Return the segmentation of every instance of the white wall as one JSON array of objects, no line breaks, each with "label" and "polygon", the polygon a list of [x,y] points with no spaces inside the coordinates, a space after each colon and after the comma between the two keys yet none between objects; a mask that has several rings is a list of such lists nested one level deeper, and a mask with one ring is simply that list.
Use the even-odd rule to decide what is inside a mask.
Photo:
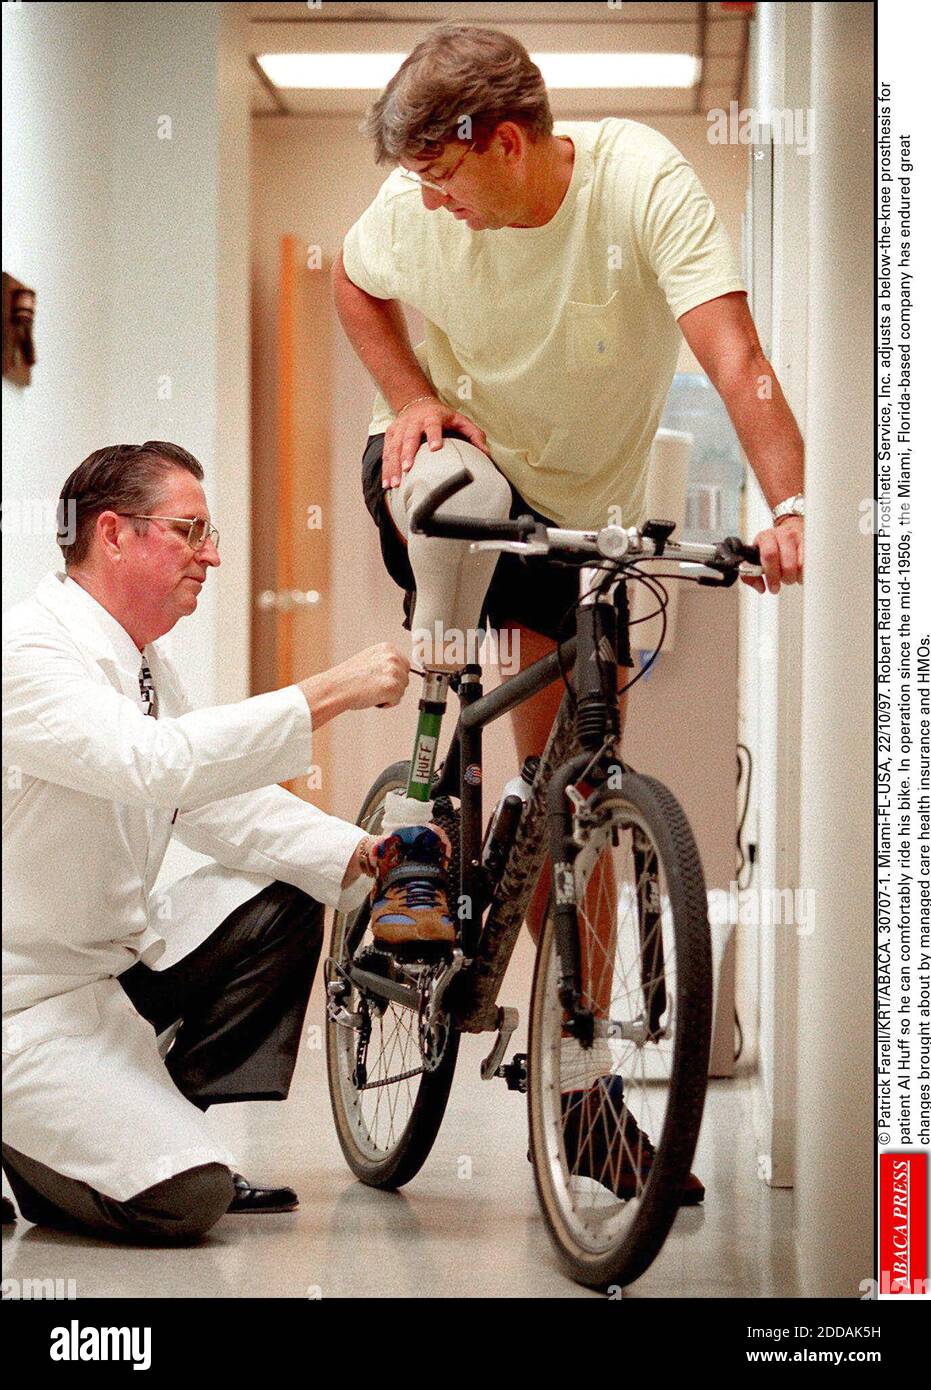
[{"label": "white wall", "polygon": [[[4,10],[4,267],[37,291],[36,335],[38,360],[29,388],[3,383],[4,500],[57,496],[63,480],[89,451],[108,443],[167,438],[191,450],[205,466],[207,496],[231,560],[206,587],[196,616],[178,627],[173,642],[193,698],[202,703],[248,694],[248,250],[248,81],[244,7],[209,4],[37,4]],[[4,533],[4,604],[22,599],[61,558],[52,536],[34,537]]]},{"label": "white wall", "polygon": [[[106,85],[86,80],[108,40],[105,6],[40,4],[19,8],[3,6],[3,268],[38,292],[36,331],[37,363],[30,388],[20,388],[2,379],[4,536],[2,576],[5,606],[28,595],[45,572],[62,561],[53,534],[18,535],[8,503],[44,502],[52,507],[67,474],[93,449],[111,440],[110,400],[109,281],[112,265],[112,234],[109,222],[109,167],[99,155],[109,139],[110,109]],[[58,61],[47,61],[53,48]]]},{"label": "white wall", "polygon": [[[741,736],[752,752],[754,771],[745,838],[758,844],[758,855],[752,886],[759,894],[794,888],[799,884],[799,754],[801,682],[801,590],[784,588],[776,599],[744,588],[741,594]],[[762,1171],[775,1186],[791,1186],[794,1174],[795,1119],[797,944],[795,927],[775,925],[745,935],[746,957],[758,967],[742,992],[741,1005],[748,1041],[755,1049],[759,1065],[758,1123]],[[773,144],[771,237],[765,250],[771,257],[771,305],[758,321],[764,345],[804,435],[806,412],[809,154],[779,142]],[[763,4],[751,32],[750,101],[763,120],[772,111],[809,108],[810,5]],[[748,536],[771,524],[769,508],[752,473],[748,473],[744,528]],[[759,284],[753,293],[754,308],[770,297]],[[754,220],[767,225],[767,209],[754,207]]]}]

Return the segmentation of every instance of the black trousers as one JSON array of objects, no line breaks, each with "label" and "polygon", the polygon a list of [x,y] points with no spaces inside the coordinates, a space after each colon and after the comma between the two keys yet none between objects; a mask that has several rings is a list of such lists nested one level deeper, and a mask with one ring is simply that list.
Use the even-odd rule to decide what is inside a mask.
[{"label": "black trousers", "polygon": [[[119,977],[126,994],[157,1034],[181,1021],[164,1064],[182,1093],[204,1111],[212,1104],[248,1100],[286,1099],[297,1058],[303,1025],[323,938],[323,907],[294,886],[277,881],[232,912],[199,947],[161,973],[139,962]],[[3,1166],[23,1215],[36,1222],[162,1243],[187,1240],[202,1234],[224,1213],[233,1195],[231,1173],[222,1164],[206,1164],[184,1171],[125,1201],[117,1201],[4,1145]]]},{"label": "black trousers", "polygon": [[299,1047],[303,1023],[322,944],[323,907],[294,886],[277,881],[235,910],[201,945],[163,972],[138,962],[118,978],[139,1013],[149,1021],[157,1034],[182,1020],[166,1059],[166,1067],[181,1092],[202,1109],[217,1103],[251,1100],[282,1100],[287,1097]]}]

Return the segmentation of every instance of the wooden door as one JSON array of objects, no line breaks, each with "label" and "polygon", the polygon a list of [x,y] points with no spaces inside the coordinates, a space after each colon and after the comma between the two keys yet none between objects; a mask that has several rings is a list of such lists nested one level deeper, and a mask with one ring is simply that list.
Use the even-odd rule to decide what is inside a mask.
[{"label": "wooden door", "polygon": [[[329,268],[301,238],[289,234],[281,238],[277,289],[264,303],[258,285],[255,300],[253,423],[253,547],[254,617],[252,633],[252,690],[263,691],[288,685],[331,665],[331,586],[330,488],[332,397]],[[328,810],[332,794],[328,731],[325,727],[313,738],[313,765],[308,776],[288,783],[290,790]]]}]

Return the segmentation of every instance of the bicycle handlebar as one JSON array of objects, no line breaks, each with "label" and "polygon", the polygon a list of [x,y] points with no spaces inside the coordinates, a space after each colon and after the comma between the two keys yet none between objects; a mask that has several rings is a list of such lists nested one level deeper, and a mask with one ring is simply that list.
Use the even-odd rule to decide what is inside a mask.
[{"label": "bicycle handlebar", "polygon": [[537,522],[527,517],[516,520],[489,521],[485,519],[462,516],[449,516],[442,519],[435,517],[435,513],[442,504],[473,481],[475,477],[464,467],[453,474],[429,494],[414,511],[411,518],[411,528],[414,533],[438,537],[475,540],[480,538],[495,539],[521,539],[536,529]]},{"label": "bicycle handlebar", "polygon": [[499,549],[526,556],[544,555],[554,551],[603,560],[631,561],[665,557],[673,561],[702,564],[728,574],[730,582],[739,575],[761,574],[759,548],[745,543],[738,537],[728,537],[714,544],[669,542],[669,536],[675,528],[672,522],[648,521],[639,529],[612,525],[596,530],[577,530],[547,526],[528,515],[512,519],[491,520],[455,515],[439,518],[435,514],[439,507],[475,479],[468,469],[463,468],[450,476],[422,501],[411,516],[411,530],[417,534],[474,541],[477,549]]}]

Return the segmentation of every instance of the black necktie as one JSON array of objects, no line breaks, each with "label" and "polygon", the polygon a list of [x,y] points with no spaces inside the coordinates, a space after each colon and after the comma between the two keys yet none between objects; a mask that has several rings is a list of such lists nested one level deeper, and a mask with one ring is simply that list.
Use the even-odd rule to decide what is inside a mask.
[{"label": "black necktie", "polygon": [[158,718],[158,699],[151,673],[147,663],[143,662],[139,675],[140,693],[145,708],[144,714]]},{"label": "black necktie", "polygon": [[[140,695],[145,707],[144,712],[147,716],[158,718],[158,697],[150,669],[147,664],[143,661],[139,675]],[[174,811],[171,824],[176,822],[178,814],[178,807]]]}]

